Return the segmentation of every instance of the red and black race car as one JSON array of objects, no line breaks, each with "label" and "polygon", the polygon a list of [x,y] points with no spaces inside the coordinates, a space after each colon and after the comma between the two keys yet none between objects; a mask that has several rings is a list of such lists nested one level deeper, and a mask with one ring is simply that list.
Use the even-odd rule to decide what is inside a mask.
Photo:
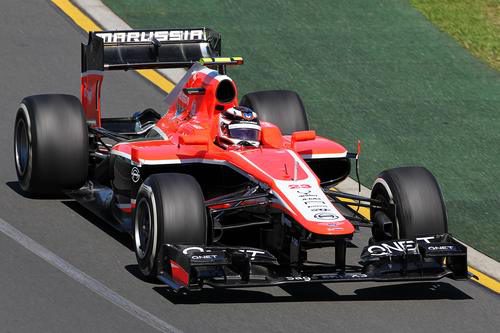
[{"label": "red and black race car", "polygon": [[[243,64],[241,57],[221,57],[221,35],[209,28],[91,32],[87,44],[82,44],[81,99],[67,95],[37,95],[24,98],[17,111],[14,142],[16,168],[21,188],[29,194],[39,196],[60,191],[73,198],[118,229],[131,235],[140,271],[147,277],[158,278],[174,289],[199,289],[206,285],[217,287],[262,286],[295,283],[358,281],[431,280],[446,277],[467,279],[466,249],[447,233],[447,215],[439,185],[429,171],[420,167],[395,168],[380,173],[368,198],[332,190],[332,186],[344,180],[350,173],[352,159],[357,162],[358,153],[350,153],[340,144],[320,136],[310,129],[302,101],[295,92],[282,90],[252,92],[244,95],[238,103],[236,83],[226,75],[226,66]],[[125,118],[101,118],[100,92],[104,70],[125,70],[146,68],[187,68],[187,73],[166,98],[167,109],[163,116],[150,108]],[[353,247],[352,238],[360,227],[372,228],[372,237],[361,253],[360,261],[346,264],[346,249]],[[332,247],[332,260],[328,263],[308,261],[309,249]],[[353,206],[370,208],[371,219],[367,220],[356,214]]]}]

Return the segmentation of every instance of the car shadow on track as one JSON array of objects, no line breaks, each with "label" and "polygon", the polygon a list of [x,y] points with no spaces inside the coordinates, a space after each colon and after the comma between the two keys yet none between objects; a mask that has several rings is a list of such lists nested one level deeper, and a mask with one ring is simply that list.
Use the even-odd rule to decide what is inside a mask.
[{"label": "car shadow on track", "polygon": [[17,181],[10,181],[5,183],[9,188],[24,198],[36,200],[58,200],[73,211],[98,228],[130,250],[133,251],[133,244],[130,236],[125,233],[121,232],[114,228],[105,221],[82,206],[74,200],[63,194],[59,194],[38,196],[27,193],[22,190]]},{"label": "car shadow on track", "polygon": [[440,300],[444,299],[455,300],[460,300],[473,299],[471,297],[449,283],[443,282],[424,282],[420,283],[407,283],[378,286],[356,289],[353,294],[347,295],[341,295],[326,286],[322,284],[296,285],[282,286],[281,288],[289,294],[285,296],[277,296],[261,291],[237,289],[205,289],[199,292],[183,293],[176,293],[167,287],[153,287],[154,290],[174,304],[226,303],[263,303],[286,302],[331,302],[354,301],[394,301],[417,300]]},{"label": "car shadow on track", "polygon": [[22,190],[20,186],[18,181],[9,181],[5,183],[8,187],[19,195],[23,197],[28,199],[45,200],[64,200],[69,199],[66,195],[62,194],[51,194],[37,195],[28,193]]},{"label": "car shadow on track", "polygon": [[61,202],[66,206],[101,230],[131,251],[133,251],[133,246],[131,237],[127,234],[119,231],[106,222],[96,215],[82,206],[76,201],[71,200]]},{"label": "car shadow on track", "polygon": [[161,282],[158,280],[154,278],[147,278],[141,273],[138,265],[136,264],[132,264],[134,265],[129,265],[125,266],[125,269],[132,275],[138,279],[144,282],[149,284],[158,286]]}]

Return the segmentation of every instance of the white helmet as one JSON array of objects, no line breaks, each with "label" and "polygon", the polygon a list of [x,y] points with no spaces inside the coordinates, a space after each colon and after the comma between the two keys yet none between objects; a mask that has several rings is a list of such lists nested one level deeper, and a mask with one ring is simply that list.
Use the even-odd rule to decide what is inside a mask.
[{"label": "white helmet", "polygon": [[237,106],[228,109],[220,113],[219,118],[218,142],[222,147],[226,148],[233,145],[253,146],[257,147],[260,145],[261,129],[257,114],[250,108],[242,106]]}]

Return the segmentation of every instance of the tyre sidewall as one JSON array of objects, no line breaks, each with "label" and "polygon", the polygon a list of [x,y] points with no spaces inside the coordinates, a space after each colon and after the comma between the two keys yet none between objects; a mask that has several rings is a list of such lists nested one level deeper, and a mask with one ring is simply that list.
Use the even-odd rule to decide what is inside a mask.
[{"label": "tyre sidewall", "polygon": [[403,167],[385,171],[380,174],[373,186],[372,197],[382,196],[390,203],[396,205],[396,212],[387,211],[386,213],[395,224],[396,232],[395,239],[412,239],[416,237],[447,233],[447,217],[445,205],[441,190],[435,178],[427,169],[420,167]]},{"label": "tyre sidewall", "polygon": [[18,165],[16,154],[16,147],[17,133],[15,132],[14,146],[15,161],[15,165],[16,171],[21,189],[27,192],[31,192],[34,186],[31,183],[33,168],[33,139],[31,123],[31,118],[28,110],[25,104],[23,102],[19,108],[16,116],[15,127],[15,131],[17,130],[19,122],[23,122],[26,127],[28,138],[28,158],[26,166],[26,170],[22,173]]},{"label": "tyre sidewall", "polygon": [[[380,201],[385,208],[383,211],[391,221],[393,225],[393,233],[396,239],[400,239],[400,233],[399,220],[393,209],[390,209],[394,203],[394,198],[389,186],[386,181],[382,178],[377,178],[372,188],[371,194],[371,198],[375,200]],[[376,213],[379,209],[374,209],[372,206],[370,209],[370,215],[373,219],[375,217]],[[385,240],[383,239],[375,239],[378,241]],[[374,238],[377,235],[373,234]]]},{"label": "tyre sidewall", "polygon": [[143,200],[147,202],[147,206],[149,210],[149,215],[151,219],[151,229],[149,234],[151,238],[145,251],[144,252],[144,256],[139,256],[138,243],[138,225],[137,220],[138,216],[137,208],[134,217],[134,232],[133,236],[134,242],[135,252],[140,271],[145,276],[149,277],[154,274],[155,262],[160,246],[158,243],[158,235],[160,235],[158,223],[159,215],[157,203],[153,188],[147,184],[143,183],[139,189],[136,201],[138,207],[143,204]]},{"label": "tyre sidewall", "polygon": [[394,225],[395,239],[404,239],[407,232],[405,223],[401,223],[404,219],[406,215],[402,210],[401,207],[407,207],[408,203],[405,197],[400,195],[400,191],[397,185],[393,180],[389,173],[384,172],[379,175],[379,177],[373,187],[373,192],[384,198],[385,201],[391,205],[396,205],[395,211],[390,209],[385,212],[387,216],[391,219]]}]

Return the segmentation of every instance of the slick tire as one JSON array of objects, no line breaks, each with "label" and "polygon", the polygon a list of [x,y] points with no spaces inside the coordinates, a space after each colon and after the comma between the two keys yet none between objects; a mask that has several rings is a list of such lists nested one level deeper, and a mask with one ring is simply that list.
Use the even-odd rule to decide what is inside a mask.
[{"label": "slick tire", "polygon": [[31,195],[57,194],[64,189],[75,189],[81,187],[87,179],[88,171],[88,131],[81,104],[77,97],[69,95],[61,95],[52,94],[31,96],[23,99],[18,109],[15,122],[14,139],[14,156],[16,171],[21,189]]},{"label": "slick tire", "polygon": [[207,245],[208,224],[203,194],[198,182],[191,175],[171,173],[164,174],[155,174],[148,177],[140,187],[136,200],[136,207],[134,215],[134,227],[133,231],[134,241],[134,248],[139,268],[141,272],[146,278],[153,279],[157,276],[157,268],[160,260],[159,255],[162,244]]},{"label": "slick tire", "polygon": [[296,131],[300,131],[309,130],[309,126],[306,113],[301,99],[296,92],[284,90],[273,90],[271,91],[262,91],[254,92],[244,95],[240,101],[240,105],[249,107],[257,113],[261,121],[269,122],[279,127],[283,134],[289,135]]},{"label": "slick tire", "polygon": [[372,230],[373,240],[378,241],[393,239],[413,239],[420,236],[442,234],[448,232],[446,208],[440,188],[434,176],[424,167],[401,167],[384,171],[380,173],[372,188],[371,198],[383,202],[384,209],[371,207],[372,220],[374,224]]}]

